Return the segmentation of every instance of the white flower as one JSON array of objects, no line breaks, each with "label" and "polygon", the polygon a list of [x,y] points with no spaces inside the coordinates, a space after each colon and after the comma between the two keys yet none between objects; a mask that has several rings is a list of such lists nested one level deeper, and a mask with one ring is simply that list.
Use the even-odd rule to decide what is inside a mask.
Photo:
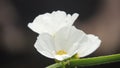
[{"label": "white flower", "polygon": [[81,42],[83,43],[80,43],[81,46],[78,51],[77,54],[78,57],[84,57],[92,53],[100,46],[101,42],[101,41],[98,37],[91,34],[87,34],[86,37],[85,35]]},{"label": "white flower", "polygon": [[36,48],[38,52],[45,56],[49,58],[56,59],[60,61],[64,60],[65,59],[69,58],[76,54],[78,54],[79,57],[83,57],[88,55],[92,53],[94,51],[100,46],[100,42],[102,42],[98,39],[99,38],[93,35],[88,35],[86,34],[82,31],[77,29],[73,26],[67,26],[62,28],[54,34],[54,36],[51,35],[47,33],[43,33],[40,35],[39,35],[35,44],[35,48]]},{"label": "white flower", "polygon": [[54,11],[51,13],[46,13],[42,15],[37,16],[33,22],[28,24],[28,27],[32,29],[34,31],[39,34],[39,35],[35,44],[35,47],[39,53],[40,52],[43,55],[49,58],[56,59],[61,61],[65,59],[69,58],[75,55],[75,54],[79,57],[84,57],[90,54],[96,50],[100,45],[101,41],[98,37],[91,34],[86,34],[81,30],[76,29],[74,26],[72,26],[74,22],[79,15],[80,14],[74,13],[73,15],[67,14],[63,11]]},{"label": "white flower", "polygon": [[48,33],[52,35],[54,35],[54,33],[55,33],[60,29],[65,26],[72,26],[74,22],[79,15],[80,14],[74,13],[73,15],[67,14],[63,11],[54,11],[51,13],[47,13],[37,16],[33,22],[28,24],[28,27],[32,29],[34,31],[39,34],[44,33]]}]

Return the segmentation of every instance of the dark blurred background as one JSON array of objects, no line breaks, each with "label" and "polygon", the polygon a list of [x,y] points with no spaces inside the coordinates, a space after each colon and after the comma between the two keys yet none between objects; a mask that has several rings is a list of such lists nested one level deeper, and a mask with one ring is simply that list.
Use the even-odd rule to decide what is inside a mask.
[{"label": "dark blurred background", "polygon": [[[35,17],[41,14],[58,10],[66,11],[66,12],[71,14],[75,13],[79,13],[80,15],[79,17],[74,24],[76,27],[83,30],[87,33],[91,33],[96,35],[99,36],[102,41],[102,43],[100,47],[97,51],[87,57],[89,57],[105,55],[120,53],[119,47],[120,48],[120,4],[120,0],[0,0],[0,68],[43,68],[55,62],[54,61],[54,60],[46,58],[37,52],[34,47],[34,44],[36,40],[36,38],[38,34],[30,30],[27,26],[28,23],[33,21]],[[112,64],[107,64],[94,66],[90,67],[84,67],[87,68],[108,68],[106,67],[115,68],[120,68],[115,66],[119,66],[120,63],[110,63]]]}]

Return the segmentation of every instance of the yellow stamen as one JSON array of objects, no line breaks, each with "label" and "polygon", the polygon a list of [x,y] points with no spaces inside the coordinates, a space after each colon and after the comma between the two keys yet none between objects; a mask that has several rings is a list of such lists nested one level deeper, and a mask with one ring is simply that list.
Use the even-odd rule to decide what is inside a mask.
[{"label": "yellow stamen", "polygon": [[63,55],[68,53],[63,50],[60,50],[55,53],[58,55]]}]

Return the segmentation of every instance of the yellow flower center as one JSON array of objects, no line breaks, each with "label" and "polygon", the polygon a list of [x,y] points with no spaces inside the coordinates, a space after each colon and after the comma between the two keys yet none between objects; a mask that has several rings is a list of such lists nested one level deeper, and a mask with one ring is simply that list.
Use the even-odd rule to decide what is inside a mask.
[{"label": "yellow flower center", "polygon": [[67,52],[63,50],[60,50],[55,53],[58,55],[63,55],[67,54]]}]

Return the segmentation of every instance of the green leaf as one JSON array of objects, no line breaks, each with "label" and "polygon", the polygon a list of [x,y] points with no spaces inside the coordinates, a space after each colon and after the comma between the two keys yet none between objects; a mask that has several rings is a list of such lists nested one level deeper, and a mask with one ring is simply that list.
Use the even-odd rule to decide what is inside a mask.
[{"label": "green leaf", "polygon": [[[75,67],[77,66],[78,67],[90,66],[103,64],[115,62],[119,62],[120,60],[120,54],[115,54],[111,55],[103,56],[88,58],[76,59],[72,59],[64,62],[64,63],[66,66],[66,68]],[[45,68],[62,68],[62,64],[60,63],[56,63],[54,64],[53,64]]]}]

